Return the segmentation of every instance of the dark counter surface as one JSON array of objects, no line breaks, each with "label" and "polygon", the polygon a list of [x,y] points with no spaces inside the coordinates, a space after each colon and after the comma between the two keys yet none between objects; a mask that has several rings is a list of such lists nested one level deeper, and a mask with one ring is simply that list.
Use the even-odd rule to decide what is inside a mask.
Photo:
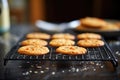
[{"label": "dark counter surface", "polygon": [[56,60],[55,62],[49,61],[12,61],[8,61],[8,62],[5,67],[4,64],[4,57],[8,52],[16,43],[23,35],[29,32],[35,31],[36,29],[30,25],[14,25],[13,27],[12,25],[10,32],[8,32],[0,36],[0,80],[69,80],[67,79],[72,80],[102,80],[100,79],[107,80],[119,80],[120,78],[120,43],[119,38],[116,42],[116,40],[109,40],[108,43],[115,54],[115,55],[118,59],[118,62],[119,64],[115,71],[113,67],[110,62],[92,61],[85,61],[87,62],[81,61],[82,62],[75,61],[57,62]]}]

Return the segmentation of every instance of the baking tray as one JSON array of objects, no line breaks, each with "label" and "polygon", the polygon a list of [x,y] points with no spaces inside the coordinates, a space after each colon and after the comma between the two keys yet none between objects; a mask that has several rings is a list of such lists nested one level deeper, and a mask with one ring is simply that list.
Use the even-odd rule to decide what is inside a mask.
[{"label": "baking tray", "polygon": [[[89,29],[85,28],[87,29],[77,30],[78,29],[73,29],[73,31],[77,33],[90,32],[101,34],[103,37],[112,39],[113,38],[119,37],[120,35],[120,29],[116,30],[99,30],[93,29]],[[112,24],[120,23],[120,21],[118,20],[105,19],[103,19],[109,23],[114,23]]]},{"label": "baking tray", "polygon": [[[44,61],[48,60],[53,61],[108,61],[112,63],[114,67],[117,67],[118,65],[118,61],[114,54],[111,50],[108,45],[105,41],[103,38],[103,40],[105,43],[105,45],[101,47],[93,48],[85,48],[87,49],[87,53],[83,55],[67,55],[59,54],[55,52],[55,48],[48,45],[46,46],[49,48],[50,52],[47,54],[38,56],[34,56],[22,55],[17,52],[18,48],[21,46],[20,43],[21,41],[25,40],[25,37],[24,37],[22,38],[18,41],[18,42],[8,53],[5,57],[4,60],[4,65],[6,65],[7,61],[11,60],[13,61],[17,60],[30,61],[42,61],[40,60]],[[76,42],[79,40],[75,39],[75,43]],[[49,44],[49,42],[51,40],[47,40]],[[76,36],[76,34],[73,34],[73,31],[72,34]]]}]

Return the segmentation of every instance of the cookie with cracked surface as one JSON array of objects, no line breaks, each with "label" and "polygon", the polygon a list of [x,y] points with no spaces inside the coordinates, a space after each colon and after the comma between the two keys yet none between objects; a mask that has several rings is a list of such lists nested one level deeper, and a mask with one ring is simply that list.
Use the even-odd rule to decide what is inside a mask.
[{"label": "cookie with cracked surface", "polygon": [[77,55],[86,54],[87,52],[87,50],[85,48],[77,46],[61,46],[57,48],[56,51],[58,53],[70,55]]},{"label": "cookie with cracked surface", "polygon": [[78,46],[87,47],[97,47],[104,46],[104,42],[102,40],[92,39],[86,39],[82,40],[79,40],[77,43]]},{"label": "cookie with cracked surface", "polygon": [[28,33],[26,36],[26,38],[31,39],[50,39],[50,35],[46,33],[39,33],[35,32],[37,33]]},{"label": "cookie with cracked surface", "polygon": [[38,39],[28,39],[21,42],[22,47],[23,46],[29,45],[33,45],[46,46],[48,44],[47,41]]},{"label": "cookie with cracked surface", "polygon": [[81,33],[83,34],[78,34],[77,37],[79,39],[101,39],[102,38],[101,35],[94,33]]},{"label": "cookie with cracked surface", "polygon": [[18,53],[20,54],[27,55],[43,55],[49,53],[49,49],[47,47],[39,46],[27,45],[28,46],[23,46],[18,49]]},{"label": "cookie with cracked surface", "polygon": [[71,40],[75,39],[75,36],[69,33],[56,33],[58,34],[54,34],[52,37],[52,39],[71,39]]},{"label": "cookie with cracked surface", "polygon": [[100,28],[105,25],[107,24],[107,22],[99,18],[93,17],[88,17],[80,19],[81,25],[85,26],[83,27],[94,28]]},{"label": "cookie with cracked surface", "polygon": [[49,44],[54,47],[65,46],[70,46],[75,44],[76,43],[72,40],[66,39],[55,39],[51,40]]}]

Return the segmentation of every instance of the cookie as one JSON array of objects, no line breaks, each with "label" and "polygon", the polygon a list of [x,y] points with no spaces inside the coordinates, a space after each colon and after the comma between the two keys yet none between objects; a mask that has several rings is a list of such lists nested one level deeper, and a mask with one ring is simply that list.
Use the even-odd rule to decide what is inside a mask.
[{"label": "cookie", "polygon": [[18,49],[18,53],[20,54],[29,55],[43,55],[48,53],[49,51],[50,50],[46,47],[40,46],[26,45],[28,46],[23,46]]},{"label": "cookie", "polygon": [[120,30],[120,22],[115,22],[114,25],[116,25]]},{"label": "cookie", "polygon": [[45,33],[30,33],[26,35],[26,38],[33,39],[50,39],[50,35]]},{"label": "cookie", "polygon": [[94,33],[81,33],[83,34],[78,34],[77,37],[79,39],[101,39],[102,38],[101,35]]},{"label": "cookie", "polygon": [[119,27],[117,25],[110,23],[107,24],[101,28],[99,29],[102,31],[115,31],[119,30]]},{"label": "cookie", "polygon": [[99,18],[91,17],[85,17],[87,18],[80,19],[81,25],[86,27],[95,28],[100,28],[105,25],[107,24],[107,22]]},{"label": "cookie", "polygon": [[80,31],[94,31],[95,30],[100,31],[100,28],[93,28],[85,27],[81,25],[80,25],[76,27],[75,30]]},{"label": "cookie", "polygon": [[54,34],[52,37],[52,39],[63,39],[61,38],[66,39],[71,39],[71,40],[75,39],[75,36],[71,34],[67,33],[57,33],[59,34]]},{"label": "cookie", "polygon": [[23,46],[29,45],[33,45],[46,46],[48,44],[47,41],[38,39],[28,39],[21,42],[22,47]]},{"label": "cookie", "polygon": [[51,40],[49,44],[54,47],[63,46],[70,46],[75,44],[76,43],[72,40],[66,39],[55,39]]},{"label": "cookie", "polygon": [[102,40],[92,39],[87,39],[83,40],[79,40],[77,43],[78,46],[87,47],[97,47],[104,46],[104,42]]},{"label": "cookie", "polygon": [[87,50],[85,48],[77,46],[61,46],[57,48],[56,51],[58,53],[72,55],[79,55],[87,53]]}]

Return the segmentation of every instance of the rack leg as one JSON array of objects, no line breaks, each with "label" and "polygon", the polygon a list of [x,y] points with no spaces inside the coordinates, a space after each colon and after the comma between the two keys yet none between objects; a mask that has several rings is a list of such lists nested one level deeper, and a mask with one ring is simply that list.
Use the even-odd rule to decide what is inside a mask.
[{"label": "rack leg", "polygon": [[4,66],[7,64],[8,60],[4,60]]},{"label": "rack leg", "polygon": [[118,65],[118,61],[114,60],[116,61],[111,61],[111,62],[113,65],[113,67],[117,67]]}]

